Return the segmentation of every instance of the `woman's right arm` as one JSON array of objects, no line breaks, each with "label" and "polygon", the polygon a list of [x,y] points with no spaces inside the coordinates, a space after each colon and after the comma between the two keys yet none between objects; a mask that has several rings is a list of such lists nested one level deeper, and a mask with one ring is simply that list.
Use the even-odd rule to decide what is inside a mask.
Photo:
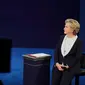
[{"label": "woman's right arm", "polygon": [[63,69],[61,64],[59,64],[59,59],[60,47],[61,40],[63,36],[60,36],[60,38],[56,46],[56,48],[54,54],[54,66],[58,68],[59,71],[63,71],[65,69]]},{"label": "woman's right arm", "polygon": [[59,58],[59,52],[60,54],[59,49],[60,51],[60,46],[61,38],[64,36],[60,36],[60,38],[57,44],[56,43],[56,47],[54,53],[54,64],[58,63],[59,61],[58,56]]}]

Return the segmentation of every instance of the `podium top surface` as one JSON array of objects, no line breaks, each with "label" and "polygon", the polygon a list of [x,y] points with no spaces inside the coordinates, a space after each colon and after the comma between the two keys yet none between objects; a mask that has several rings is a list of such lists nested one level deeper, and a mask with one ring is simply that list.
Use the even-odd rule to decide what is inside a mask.
[{"label": "podium top surface", "polygon": [[50,54],[42,53],[36,53],[34,54],[24,54],[23,56],[27,58],[36,59],[44,59],[48,57],[49,58],[52,56]]}]

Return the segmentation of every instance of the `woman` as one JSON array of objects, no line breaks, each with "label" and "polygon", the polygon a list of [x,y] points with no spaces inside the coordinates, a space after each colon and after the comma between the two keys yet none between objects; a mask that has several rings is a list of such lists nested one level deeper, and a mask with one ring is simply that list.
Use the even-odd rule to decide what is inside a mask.
[{"label": "woman", "polygon": [[80,24],[78,23],[79,22],[73,19],[67,19],[65,20],[64,35],[61,36],[59,41],[57,45],[57,47],[55,51],[54,60],[54,64],[52,72],[52,85],[69,85],[71,81],[75,75],[76,74],[79,72],[80,68],[80,64],[81,50],[81,42],[77,35],[78,31],[79,33],[80,28]]}]

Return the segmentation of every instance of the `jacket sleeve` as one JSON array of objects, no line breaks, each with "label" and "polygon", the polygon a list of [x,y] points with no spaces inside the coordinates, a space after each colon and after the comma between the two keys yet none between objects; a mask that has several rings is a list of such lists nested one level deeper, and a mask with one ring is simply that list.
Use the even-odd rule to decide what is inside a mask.
[{"label": "jacket sleeve", "polygon": [[71,68],[74,66],[75,66],[76,63],[80,61],[81,56],[82,52],[82,45],[80,39],[77,45],[76,54],[76,56],[74,57],[69,58],[69,60],[66,64]]},{"label": "jacket sleeve", "polygon": [[60,47],[59,49],[60,45],[61,39],[63,36],[64,35],[61,35],[57,44],[56,43],[56,48],[54,52],[54,64],[58,63],[60,61],[58,59],[59,55],[60,51],[59,53]]}]

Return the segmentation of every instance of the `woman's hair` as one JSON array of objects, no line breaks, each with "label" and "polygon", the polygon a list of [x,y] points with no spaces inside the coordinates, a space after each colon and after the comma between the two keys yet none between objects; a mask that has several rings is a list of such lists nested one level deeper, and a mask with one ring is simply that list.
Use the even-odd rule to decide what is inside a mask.
[{"label": "woman's hair", "polygon": [[67,23],[69,23],[71,28],[74,30],[73,33],[76,34],[78,33],[80,29],[80,25],[78,21],[74,19],[66,19],[65,21],[65,25]]}]

